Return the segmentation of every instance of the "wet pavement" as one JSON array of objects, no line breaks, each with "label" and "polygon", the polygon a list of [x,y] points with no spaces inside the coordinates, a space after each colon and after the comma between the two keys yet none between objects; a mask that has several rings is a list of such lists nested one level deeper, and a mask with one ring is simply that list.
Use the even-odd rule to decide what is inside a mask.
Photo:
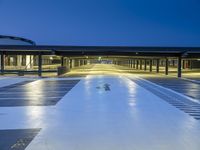
[{"label": "wet pavement", "polygon": [[54,105],[77,84],[80,80],[55,80],[50,81],[40,80],[32,81],[28,80],[30,81],[25,81],[0,88],[0,107],[6,107],[27,106],[43,106]]},{"label": "wet pavement", "polygon": [[186,80],[170,77],[143,77],[144,79],[148,79],[147,80],[164,87],[168,88],[177,92],[185,95],[194,99],[198,100],[200,103],[200,84],[196,83]]},{"label": "wet pavement", "polygon": [[39,129],[12,129],[10,130],[0,130],[0,146],[1,150],[24,150],[33,139],[38,133],[41,130]]},{"label": "wet pavement", "polygon": [[132,78],[131,79],[131,80],[152,93],[157,96],[164,100],[173,106],[191,116],[195,119],[200,120],[200,104],[198,100],[194,99],[192,99],[172,90],[159,85],[140,78],[134,78],[136,77]]},{"label": "wet pavement", "polygon": [[[171,149],[176,150],[200,150],[200,121],[191,114],[193,110],[185,107],[185,105],[194,105],[192,108],[198,107],[199,103],[192,98],[180,93],[178,95],[170,90],[166,91],[161,87],[166,87],[159,82],[155,88],[151,83],[143,82],[144,80],[136,75],[124,74],[113,65],[96,65],[87,73],[96,74],[80,78],[47,78],[29,82],[25,84],[21,81],[22,85],[18,84],[11,88],[17,81],[10,82],[11,86],[5,92],[11,91],[13,92],[32,93],[32,98],[36,95],[37,91],[43,91],[39,98],[36,96],[35,101],[48,101],[48,98],[56,94],[52,92],[66,91],[62,95],[58,95],[59,100],[52,105],[44,105],[40,106],[34,105],[15,107],[0,107],[0,140],[0,149],[4,150],[1,145],[10,147],[18,145],[18,150],[54,150],[84,150],[167,150]],[[175,82],[181,86],[186,87],[185,83],[177,81]],[[29,86],[29,92],[25,91]],[[20,99],[20,95],[15,96]],[[174,81],[167,83],[175,83]],[[34,84],[34,88],[30,88]],[[166,94],[163,96],[164,91]],[[98,73],[103,75],[97,75]],[[8,137],[7,139],[2,137]]]}]

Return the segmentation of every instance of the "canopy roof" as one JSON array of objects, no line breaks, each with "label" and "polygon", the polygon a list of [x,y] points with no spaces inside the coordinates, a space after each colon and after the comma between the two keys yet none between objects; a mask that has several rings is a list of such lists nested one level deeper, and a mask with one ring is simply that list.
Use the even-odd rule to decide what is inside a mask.
[{"label": "canopy roof", "polygon": [[35,42],[34,42],[31,40],[19,37],[12,36],[0,35],[0,45],[36,45]]},{"label": "canopy roof", "polygon": [[113,46],[54,46],[34,45],[0,45],[0,51],[2,51],[6,53],[18,54],[25,53],[23,54],[38,53],[48,54],[63,55],[74,55],[78,56],[87,55],[116,55],[135,56],[173,56],[175,57],[180,55],[185,56],[192,56],[192,57],[196,56],[200,56],[200,47],[145,47],[141,47]]}]

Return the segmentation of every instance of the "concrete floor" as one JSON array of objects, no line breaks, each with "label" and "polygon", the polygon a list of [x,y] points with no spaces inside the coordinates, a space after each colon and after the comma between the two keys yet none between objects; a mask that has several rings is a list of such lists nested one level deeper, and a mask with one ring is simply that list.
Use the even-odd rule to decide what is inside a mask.
[{"label": "concrete floor", "polygon": [[[17,91],[34,98],[38,91],[42,90],[40,98],[30,99],[37,102],[49,101],[45,97],[52,94],[52,87],[48,83],[52,81],[56,88],[56,92],[63,91],[64,86],[69,87],[68,81],[81,80],[76,84],[70,84],[70,87],[64,95],[59,95],[60,99],[51,105],[44,105],[40,106],[34,105],[29,105],[14,107],[14,103],[12,107],[0,107],[0,150],[14,149],[21,150],[57,150],[143,150],[200,150],[200,121],[185,111],[181,108],[175,106],[180,106],[177,102],[173,101],[174,93],[179,103],[183,100],[189,102],[183,104],[196,104],[195,108],[199,108],[199,104],[195,99],[171,89],[171,91],[164,87],[156,86],[156,89],[163,93],[157,95],[148,88],[155,83],[141,82],[146,80],[140,77],[149,75],[132,74],[128,73],[113,65],[96,65],[83,70],[76,70],[70,73],[71,78],[48,78],[42,79],[36,78],[35,81],[25,84],[17,84],[32,79],[28,78],[20,78],[6,77],[0,79],[0,88],[7,87],[5,91],[0,90],[0,97],[2,92],[9,94],[9,90]],[[163,92],[173,96],[167,98]],[[86,77],[79,77],[80,72]],[[16,101],[22,99],[16,96]],[[44,86],[47,82],[49,86]],[[16,84],[17,86],[9,86]],[[3,102],[0,99],[0,104]]]}]

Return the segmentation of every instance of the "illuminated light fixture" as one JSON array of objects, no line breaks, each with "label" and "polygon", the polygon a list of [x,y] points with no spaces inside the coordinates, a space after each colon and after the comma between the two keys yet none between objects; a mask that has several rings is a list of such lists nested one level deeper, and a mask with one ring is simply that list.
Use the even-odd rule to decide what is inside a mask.
[{"label": "illuminated light fixture", "polygon": [[197,59],[197,61],[200,61],[200,59]]},{"label": "illuminated light fixture", "polygon": [[137,56],[138,52],[136,52],[136,54]]},{"label": "illuminated light fixture", "polygon": [[53,60],[53,57],[50,57],[50,60]]},{"label": "illuminated light fixture", "polygon": [[101,57],[98,57],[98,60],[101,61]]}]

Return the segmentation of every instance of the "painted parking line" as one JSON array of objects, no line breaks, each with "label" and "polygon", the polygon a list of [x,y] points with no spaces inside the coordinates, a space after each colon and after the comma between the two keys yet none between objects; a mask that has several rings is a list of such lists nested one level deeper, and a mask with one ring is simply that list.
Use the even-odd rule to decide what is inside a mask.
[{"label": "painted parking line", "polygon": [[62,99],[62,97],[70,91],[80,80],[49,80],[51,81],[45,80],[37,80],[39,81],[31,82],[26,82],[13,85],[5,87],[1,89],[0,90],[0,107],[7,107],[26,106],[44,106],[55,105],[58,101]]},{"label": "painted parking line", "polygon": [[14,129],[4,130],[0,130],[0,150],[25,150],[25,149],[38,133],[39,133],[40,129],[36,128],[38,129]]}]

